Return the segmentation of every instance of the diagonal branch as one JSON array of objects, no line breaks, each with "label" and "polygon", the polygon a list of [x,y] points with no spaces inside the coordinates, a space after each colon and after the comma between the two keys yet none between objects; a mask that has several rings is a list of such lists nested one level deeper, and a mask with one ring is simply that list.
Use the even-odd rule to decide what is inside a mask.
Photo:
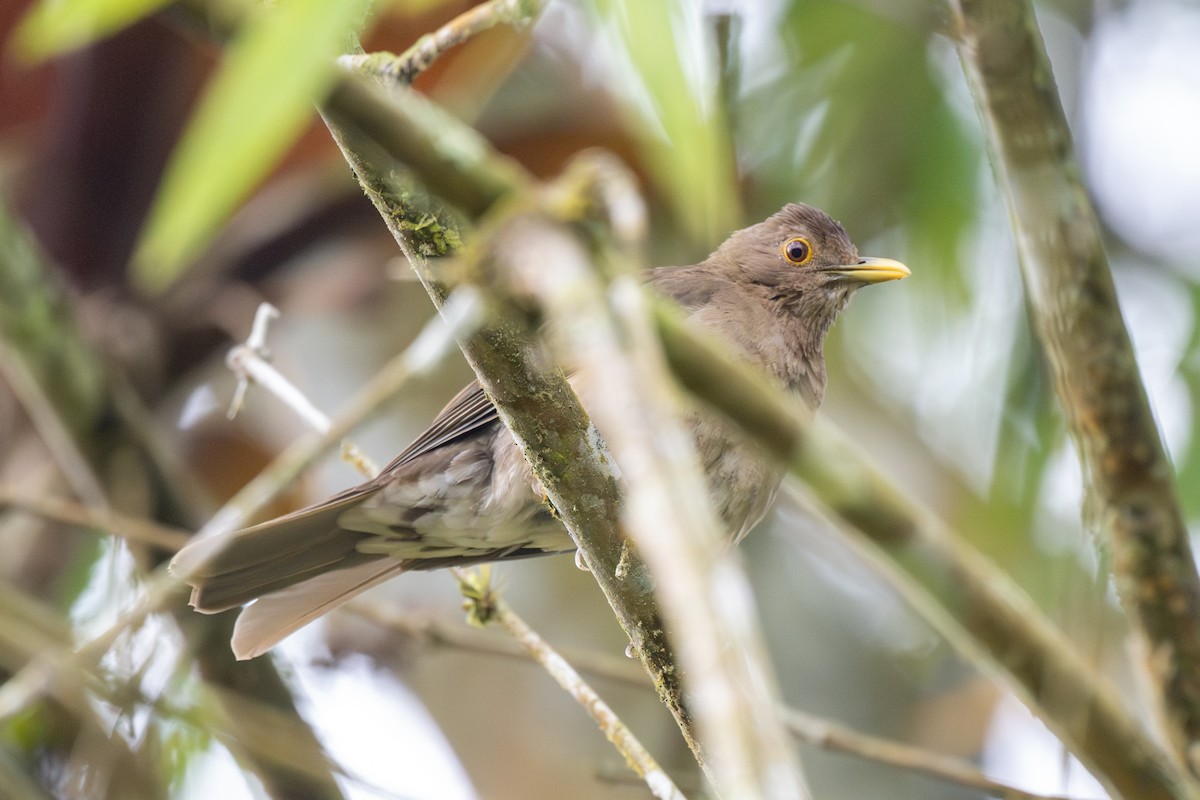
[{"label": "diagonal branch", "polygon": [[888,579],[918,612],[981,670],[1005,682],[1104,784],[1122,797],[1140,800],[1200,797],[1196,787],[1180,773],[1123,704],[1113,686],[1094,672],[1070,641],[1042,613],[1024,591],[928,509],[906,496],[850,443],[825,425],[811,425],[752,371],[732,359],[719,345],[687,329],[674,309],[659,307],[657,321],[673,370],[687,388],[724,412],[778,458],[787,463],[790,475],[812,489],[830,524],[843,532],[875,569]]},{"label": "diagonal branch", "polygon": [[988,134],[993,165],[1007,197],[1034,327],[1049,358],[1058,394],[1081,458],[1089,506],[1084,513],[1100,537],[1100,547],[1110,549],[1117,588],[1141,648],[1162,728],[1177,757],[1200,776],[1200,581],[1176,491],[1174,476],[1153,417],[1120,309],[1092,207],[1078,176],[1071,137],[1031,4],[1027,1],[952,0],[960,53]]},{"label": "diagonal branch", "polygon": [[[558,221],[530,214],[509,219],[491,244],[506,292],[515,298],[531,298],[556,334],[549,342],[559,361],[577,366],[579,380],[607,390],[589,395],[591,409],[624,479],[623,526],[652,569],[656,594],[677,637],[678,655],[719,793],[729,797],[808,797],[807,791],[777,712],[778,691],[760,631],[752,592],[734,551],[730,549],[708,497],[707,486],[654,333],[639,279],[628,271],[634,264],[600,238],[585,244]],[[568,208],[580,208],[579,190],[591,189],[579,174],[597,172],[580,164],[560,182],[581,184],[566,190]],[[605,286],[592,264],[627,266]]]},{"label": "diagonal branch", "polygon": [[967,761],[860,732],[841,724],[789,708],[784,708],[784,719],[789,731],[803,741],[830,751],[854,756],[963,786],[974,788],[1006,800],[1075,800],[1061,795],[1050,796],[1026,791],[988,777]]},{"label": "diagonal branch", "polygon": [[522,25],[536,19],[541,13],[545,0],[488,0],[467,10],[432,33],[423,35],[411,46],[399,55],[388,52],[359,53],[342,56],[338,62],[348,69],[373,76],[385,82],[409,85],[447,51],[475,36],[501,24]]},{"label": "diagonal branch", "polygon": [[[698,761],[704,763],[683,698],[683,691],[643,564],[624,547],[619,523],[620,491],[586,415],[562,374],[540,368],[541,358],[530,350],[530,329],[526,320],[513,315],[461,343],[465,356],[523,449],[548,496],[586,557],[588,565]],[[328,126],[366,192],[437,305],[441,305],[447,293],[428,266],[427,257],[458,252],[458,232],[446,214],[418,206],[421,201],[399,175],[400,164],[419,175],[425,185],[437,186],[440,195],[473,216],[523,193],[531,194],[536,182],[519,165],[496,154],[476,134],[427,101],[406,90],[394,92],[390,101],[356,76],[347,76],[324,108]],[[584,504],[570,498],[588,498]]]},{"label": "diagonal branch", "polygon": [[112,533],[129,541],[151,546],[170,552],[178,551],[190,538],[190,532],[140,518],[119,514],[102,505],[89,507],[66,499],[44,495],[34,496],[15,487],[0,484],[0,509],[11,508],[70,525],[94,529],[101,532]]},{"label": "diagonal branch", "polygon": [[503,626],[529,657],[541,666],[589,715],[655,797],[661,800],[686,800],[683,794],[657,762],[610,707],[567,661],[501,599],[493,594],[491,587],[478,578],[480,570],[470,571],[455,567],[453,571],[465,597],[473,597],[478,605],[487,607],[486,616]]}]

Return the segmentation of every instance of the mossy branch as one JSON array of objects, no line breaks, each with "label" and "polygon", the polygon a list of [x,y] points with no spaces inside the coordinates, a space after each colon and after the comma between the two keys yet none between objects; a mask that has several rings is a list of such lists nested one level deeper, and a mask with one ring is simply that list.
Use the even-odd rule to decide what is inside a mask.
[{"label": "mossy branch", "polygon": [[[541,367],[543,359],[531,349],[529,321],[510,313],[462,344],[464,353],[483,386],[519,442],[555,508],[585,556],[592,573],[699,762],[704,763],[683,698],[682,684],[662,625],[644,564],[624,546],[619,522],[620,494],[617,481],[605,463],[587,416],[561,372]],[[346,76],[323,110],[329,127],[367,195],[410,260],[434,302],[440,306],[447,291],[430,269],[426,257],[458,252],[460,239],[452,217],[434,208],[404,179],[409,171],[468,214],[477,216],[494,205],[533,191],[536,182],[514,163],[495,154],[475,133],[409,90],[398,90],[389,98],[356,76]],[[478,185],[470,175],[488,174]]]},{"label": "mossy branch", "polygon": [[1109,552],[1117,589],[1140,646],[1162,728],[1177,757],[1200,776],[1200,581],[1176,489],[1173,471],[1154,420],[1119,306],[1098,226],[1074,158],[1072,139],[1030,1],[952,0],[959,50],[987,132],[994,170],[1006,194],[1034,328],[1048,357],[1058,395],[1082,461],[1086,495],[1085,522],[1099,535],[1099,546]]},{"label": "mossy branch", "polygon": [[[577,383],[605,389],[587,394],[590,410],[620,469],[625,488],[620,517],[625,531],[650,566],[658,598],[673,636],[718,793],[727,797],[807,798],[808,794],[777,711],[778,690],[758,620],[751,587],[708,498],[708,488],[649,314],[634,259],[605,235],[591,237],[574,232],[563,220],[534,212],[508,219],[490,242],[500,293],[518,304],[529,302],[548,320],[549,346],[559,362],[573,365]],[[603,195],[612,184],[631,184],[622,172],[591,158],[578,163],[546,191],[567,209],[586,209],[585,195]],[[593,231],[601,227],[581,225],[579,229]]]}]

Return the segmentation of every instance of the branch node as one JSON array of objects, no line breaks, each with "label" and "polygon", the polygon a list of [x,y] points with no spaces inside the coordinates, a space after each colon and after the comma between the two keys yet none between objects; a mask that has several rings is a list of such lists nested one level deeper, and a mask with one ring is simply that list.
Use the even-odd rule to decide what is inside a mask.
[{"label": "branch node", "polygon": [[252,376],[246,362],[246,356],[251,353],[264,362],[270,361],[270,353],[266,346],[267,332],[271,322],[280,317],[280,311],[269,302],[263,302],[258,307],[251,327],[251,331],[244,343],[232,349],[226,359],[227,366],[234,372],[238,379],[227,415],[228,420],[235,419],[243,407]]}]

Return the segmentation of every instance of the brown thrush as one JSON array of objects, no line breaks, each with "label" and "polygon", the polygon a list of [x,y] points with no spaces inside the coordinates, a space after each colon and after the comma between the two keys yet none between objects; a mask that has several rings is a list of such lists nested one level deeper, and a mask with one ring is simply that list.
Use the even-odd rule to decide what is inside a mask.
[{"label": "brown thrush", "polygon": [[[364,590],[400,572],[572,551],[574,543],[543,501],[539,487],[520,450],[478,384],[473,382],[449,402],[428,428],[375,478],[321,503],[244,530],[199,540],[182,549],[172,563],[173,570],[194,586],[191,603],[200,612],[215,613],[253,601],[237,621],[232,647],[239,659],[258,656],[293,631]],[[716,333],[738,354],[760,367],[811,410],[820,404],[827,380],[821,348],[826,332],[853,292],[861,286],[907,277],[910,270],[893,260],[860,257],[841,225],[819,209],[791,203],[764,221],[734,233],[700,265],[659,268],[648,272],[647,285],[680,305],[692,323]],[[739,539],[763,517],[781,480],[779,470],[713,412],[694,411],[690,420],[714,505],[733,537]],[[586,408],[591,388],[580,386],[581,398]]]}]

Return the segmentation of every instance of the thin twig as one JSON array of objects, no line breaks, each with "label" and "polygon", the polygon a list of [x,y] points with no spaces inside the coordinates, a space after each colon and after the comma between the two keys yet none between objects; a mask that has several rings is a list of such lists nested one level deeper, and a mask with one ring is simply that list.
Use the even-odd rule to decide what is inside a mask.
[{"label": "thin twig", "polygon": [[861,733],[843,725],[786,707],[783,711],[785,724],[791,733],[804,742],[827,750],[851,755],[912,772],[922,773],[941,780],[984,791],[1005,800],[1074,800],[1066,796],[1032,793],[989,778],[972,765],[964,761],[934,753],[924,749]]},{"label": "thin twig", "polygon": [[[331,422],[301,391],[288,381],[281,380],[279,373],[268,365],[269,354],[265,345],[265,338],[270,320],[278,317],[279,313],[270,303],[262,303],[257,311],[251,333],[245,343],[231,349],[226,360],[227,366],[237,377],[236,391],[228,415],[231,420],[236,416],[251,382],[261,383],[298,415],[308,426],[321,433],[327,433]],[[345,441],[341,444],[343,456],[346,460],[371,472],[379,471],[371,459],[351,442]]]},{"label": "thin twig", "polygon": [[[385,628],[433,647],[446,647],[475,653],[519,660],[528,664],[528,653],[509,638],[492,635],[461,624],[457,624],[431,617],[417,618],[363,598],[356,598],[342,607],[345,612],[358,616],[374,625]],[[582,673],[597,679],[613,681],[645,689],[654,689],[648,677],[638,663],[625,657],[596,652],[560,650],[564,658]]]},{"label": "thin twig", "polygon": [[170,552],[176,551],[191,539],[190,532],[147,520],[123,515],[104,508],[92,508],[67,499],[48,496],[32,496],[12,486],[0,485],[0,505],[16,508],[41,517],[81,527],[101,530],[111,533],[127,540],[157,547]]},{"label": "thin twig", "polygon": [[654,796],[663,800],[684,800],[682,793],[634,735],[575,669],[498,596],[484,578],[480,579],[481,570],[452,569],[464,595],[486,608],[484,621],[498,621],[539,665],[584,709],[630,766],[646,784]]},{"label": "thin twig", "polygon": [[57,407],[48,396],[21,356],[6,340],[0,337],[0,371],[28,416],[39,436],[50,452],[51,456],[74,493],[90,506],[103,507],[108,505],[107,493],[64,422]]},{"label": "thin twig", "polygon": [[[391,400],[414,379],[427,374],[456,348],[456,339],[469,335],[482,321],[483,305],[479,294],[468,287],[457,292],[443,307],[441,315],[430,321],[408,348],[385,365],[352,399],[344,410],[318,435],[302,437],[287,448],[219,510],[196,536],[209,536],[240,527],[255,513],[277,498],[285,488],[332,446],[342,443],[346,435]],[[264,362],[250,351],[245,356],[246,362]],[[311,417],[327,421],[324,414],[313,407]],[[274,381],[266,368],[259,375],[259,379]],[[273,382],[266,388],[275,388]]]},{"label": "thin twig", "polygon": [[410,84],[438,58],[447,51],[471,38],[500,24],[523,25],[538,17],[544,5],[544,0],[488,0],[464,12],[434,32],[422,36],[409,48],[399,55],[386,52],[344,55],[337,60],[343,67],[369,75],[388,83]]},{"label": "thin twig", "polygon": [[[250,332],[245,342],[244,346],[260,354],[264,360],[269,360],[269,352],[266,346],[266,338],[270,322],[279,317],[279,311],[275,306],[267,302],[262,302],[257,308]],[[241,412],[250,383],[250,376],[234,369],[238,379],[233,397],[227,415],[228,419],[233,420]],[[236,347],[227,358],[227,365],[233,368],[232,360]]]}]

